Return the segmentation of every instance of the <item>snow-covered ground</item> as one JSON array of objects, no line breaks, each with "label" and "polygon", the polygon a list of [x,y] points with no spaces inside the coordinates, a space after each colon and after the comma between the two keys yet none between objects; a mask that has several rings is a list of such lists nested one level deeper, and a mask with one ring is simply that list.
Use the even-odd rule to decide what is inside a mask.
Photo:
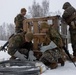
[{"label": "snow-covered ground", "polygon": [[[66,65],[62,67],[59,65],[57,69],[52,70],[48,70],[41,75],[76,75],[76,68],[73,64],[72,62],[66,61],[65,64]],[[69,52],[72,54],[73,53],[72,50],[71,44],[69,44],[68,47]]]},{"label": "snow-covered ground", "polygon": [[[57,69],[51,70],[50,69],[43,73],[42,75],[76,75],[76,67],[73,65],[74,64],[68,61],[67,60],[64,67],[62,67],[59,65]],[[11,57],[6,53],[8,52],[5,52],[1,51],[0,54],[0,60],[5,59],[3,60],[8,59]],[[69,44],[68,49],[71,54],[72,54],[72,51],[71,44]],[[0,41],[0,45],[2,46],[5,42],[6,41]]]},{"label": "snow-covered ground", "polygon": [[67,61],[68,62],[66,62],[64,67],[62,67],[59,65],[57,69],[52,70],[48,70],[41,75],[76,75],[76,68],[72,63]]},{"label": "snow-covered ground", "polygon": [[[0,51],[0,60],[6,60],[10,58],[10,54],[9,56],[8,53],[3,51]],[[2,46],[7,42],[5,41],[1,41],[0,39],[0,46]]]}]

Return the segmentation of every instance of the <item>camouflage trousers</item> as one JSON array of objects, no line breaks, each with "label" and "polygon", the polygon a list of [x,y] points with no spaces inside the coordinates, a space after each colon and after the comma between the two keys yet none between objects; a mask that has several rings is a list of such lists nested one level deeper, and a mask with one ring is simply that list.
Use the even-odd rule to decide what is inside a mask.
[{"label": "camouflage trousers", "polygon": [[73,55],[76,56],[76,29],[69,29],[70,33],[72,46],[73,50]]},{"label": "camouflage trousers", "polygon": [[49,63],[47,64],[54,63],[58,62],[58,59],[63,57],[62,56],[62,55],[58,49],[52,49],[54,50],[49,50],[45,51],[40,59],[40,61],[41,61],[45,64],[46,64]]},{"label": "camouflage trousers", "polygon": [[21,49],[18,51],[22,54],[27,55],[28,54],[28,50],[26,49]]},{"label": "camouflage trousers", "polygon": [[22,54],[26,55],[28,59],[28,52],[30,52],[26,49],[11,49],[11,47],[8,51],[8,55],[9,53],[12,57],[14,55],[16,51],[18,51]]}]

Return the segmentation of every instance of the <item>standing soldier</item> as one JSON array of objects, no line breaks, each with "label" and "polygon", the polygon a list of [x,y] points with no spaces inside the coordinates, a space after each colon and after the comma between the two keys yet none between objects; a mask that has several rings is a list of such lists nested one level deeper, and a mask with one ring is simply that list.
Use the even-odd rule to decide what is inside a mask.
[{"label": "standing soldier", "polygon": [[27,33],[25,34],[24,32],[20,32],[22,33],[19,33],[13,36],[9,39],[8,48],[8,55],[9,53],[12,57],[11,56],[12,59],[16,57],[17,58],[22,59],[20,60],[25,60],[29,57],[28,56],[29,51],[33,49],[33,45],[31,41],[32,41],[33,37],[33,34],[31,33]]},{"label": "standing soldier", "polygon": [[15,29],[16,33],[19,33],[23,31],[23,23],[24,19],[27,19],[23,16],[25,16],[27,11],[26,10],[25,8],[22,8],[20,14],[19,14],[15,17],[14,22],[16,26]]},{"label": "standing soldier", "polygon": [[[41,31],[42,33],[46,33],[46,37],[48,41],[46,41],[43,45],[44,45],[46,46],[42,46],[41,48],[41,52],[42,50],[43,54],[40,59],[40,61],[41,61],[46,65],[50,67],[51,69],[55,69],[58,65],[58,63],[61,63],[61,66],[64,66],[64,62],[63,57],[64,57],[62,53],[63,51],[62,50],[63,44],[61,36],[59,34],[54,28],[50,27],[49,26],[47,23],[42,23],[41,26]],[[46,45],[46,43],[47,42],[49,41],[49,45]],[[52,46],[52,47],[51,48],[51,46]],[[46,50],[45,51],[45,49],[46,49]]]},{"label": "standing soldier", "polygon": [[73,50],[73,57],[74,55],[73,61],[76,61],[76,11],[74,7],[68,2],[66,2],[66,4],[65,2],[63,6],[64,12],[62,16],[63,20],[67,23],[68,26],[69,24],[69,29],[70,33],[72,46]]}]

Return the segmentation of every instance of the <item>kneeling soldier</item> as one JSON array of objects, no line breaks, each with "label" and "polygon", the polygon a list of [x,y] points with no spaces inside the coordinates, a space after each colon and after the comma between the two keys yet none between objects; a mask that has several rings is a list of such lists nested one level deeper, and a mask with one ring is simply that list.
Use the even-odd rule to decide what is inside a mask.
[{"label": "kneeling soldier", "polygon": [[8,55],[9,53],[12,57],[11,58],[13,57],[18,58],[21,60],[26,60],[28,58],[28,54],[30,50],[32,50],[33,45],[31,41],[32,41],[33,37],[33,34],[31,33],[27,33],[21,32],[23,33],[19,33],[15,35],[9,39],[8,51]]},{"label": "kneeling soldier", "polygon": [[43,54],[40,59],[40,61],[41,61],[46,65],[52,69],[56,68],[58,65],[58,63],[61,63],[61,66],[64,66],[64,62],[63,57],[64,59],[63,53],[63,49],[62,51],[63,44],[62,39],[60,35],[53,27],[48,27],[50,26],[46,23],[42,23],[41,26],[41,31],[42,33],[46,33],[46,39],[47,37],[49,41],[49,45],[47,45],[46,44],[47,40],[43,45],[44,45],[46,46],[42,46],[41,48],[41,52],[42,50]]}]

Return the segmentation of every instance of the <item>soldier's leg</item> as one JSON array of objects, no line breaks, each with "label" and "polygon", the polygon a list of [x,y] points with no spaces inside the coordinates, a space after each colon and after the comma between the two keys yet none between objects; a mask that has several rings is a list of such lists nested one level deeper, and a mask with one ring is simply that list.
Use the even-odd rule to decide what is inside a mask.
[{"label": "soldier's leg", "polygon": [[76,58],[76,30],[72,30],[70,31],[71,39],[72,46],[73,52],[73,56],[75,56]]},{"label": "soldier's leg", "polygon": [[73,52],[73,56],[75,56],[76,58],[76,43],[74,44],[72,44]]},{"label": "soldier's leg", "polygon": [[72,45],[73,53],[73,61],[76,62],[76,41],[72,41]]},{"label": "soldier's leg", "polygon": [[19,49],[21,50],[17,50],[22,54],[23,54],[27,56],[27,60],[28,58],[28,50],[26,49]]},{"label": "soldier's leg", "polygon": [[9,54],[12,56],[13,56],[20,59],[21,60],[26,60],[26,56],[25,55],[20,53],[19,50],[15,49],[9,48],[8,53]]},{"label": "soldier's leg", "polygon": [[40,61],[44,63],[44,64],[52,69],[53,69],[57,68],[58,64],[57,63],[52,55],[52,52],[50,51],[51,52],[47,51],[45,52],[44,53],[40,59]]},{"label": "soldier's leg", "polygon": [[53,49],[53,56],[56,61],[62,65],[60,66],[64,66],[65,63],[64,62],[63,56],[60,50],[61,49],[56,48],[58,49]]},{"label": "soldier's leg", "polygon": [[74,30],[70,30],[71,40],[73,52],[73,57],[74,55],[73,60],[75,63],[76,59],[76,29]]}]

